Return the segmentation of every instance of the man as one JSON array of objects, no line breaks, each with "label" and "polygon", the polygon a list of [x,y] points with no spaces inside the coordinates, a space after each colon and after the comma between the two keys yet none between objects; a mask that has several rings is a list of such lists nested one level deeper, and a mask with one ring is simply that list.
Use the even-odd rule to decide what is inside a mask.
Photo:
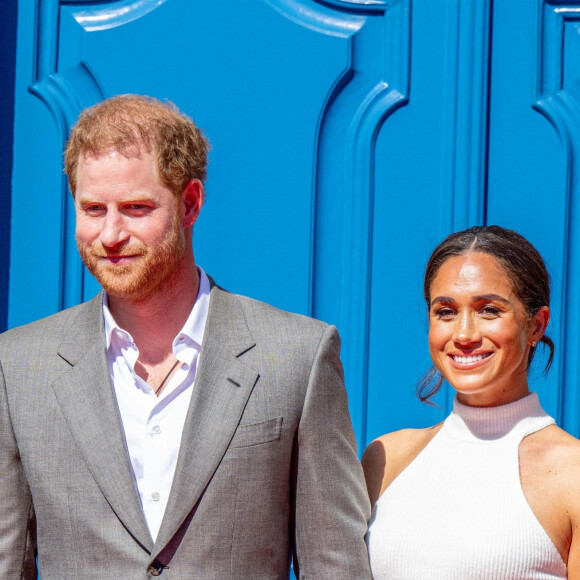
[{"label": "man", "polygon": [[172,106],[150,98],[127,95],[110,99],[82,113],[66,148],[65,165],[76,210],[76,239],[81,258],[105,290],[91,301],[0,336],[0,469],[3,497],[0,521],[0,568],[3,578],[36,578],[35,553],[42,580],[103,578],[140,579],[156,576],[179,579],[288,578],[291,556],[298,576],[305,578],[370,579],[364,539],[369,507],[350,422],[339,357],[339,341],[335,328],[222,290],[195,264],[191,238],[203,201],[207,143],[192,121]]}]

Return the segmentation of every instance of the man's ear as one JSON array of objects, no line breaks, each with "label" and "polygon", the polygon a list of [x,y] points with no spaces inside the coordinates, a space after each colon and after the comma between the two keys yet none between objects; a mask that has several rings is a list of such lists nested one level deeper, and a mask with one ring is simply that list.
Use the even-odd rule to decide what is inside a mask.
[{"label": "man's ear", "polygon": [[187,184],[181,196],[181,206],[182,226],[185,228],[193,226],[197,220],[203,203],[204,195],[204,187],[201,181],[197,179],[192,179]]},{"label": "man's ear", "polygon": [[533,318],[533,324],[534,324],[530,340],[534,342],[539,342],[542,337],[545,333],[549,322],[550,316],[550,310],[548,306],[542,306]]}]

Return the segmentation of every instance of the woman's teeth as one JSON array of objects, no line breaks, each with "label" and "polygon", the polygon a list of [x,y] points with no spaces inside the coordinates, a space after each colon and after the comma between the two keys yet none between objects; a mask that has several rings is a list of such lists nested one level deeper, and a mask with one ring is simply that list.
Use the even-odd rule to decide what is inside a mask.
[{"label": "woman's teeth", "polygon": [[489,353],[485,353],[487,354],[483,354],[472,356],[473,355],[465,356],[453,356],[454,361],[461,364],[467,364],[483,360],[485,358],[491,354]]}]

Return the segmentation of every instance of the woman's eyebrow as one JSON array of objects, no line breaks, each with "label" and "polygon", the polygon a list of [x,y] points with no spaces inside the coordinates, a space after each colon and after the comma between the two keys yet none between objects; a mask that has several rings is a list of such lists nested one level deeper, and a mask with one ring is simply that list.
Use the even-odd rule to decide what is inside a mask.
[{"label": "woman's eyebrow", "polygon": [[[484,301],[498,301],[503,303],[507,305],[511,305],[510,301],[500,295],[491,293],[487,294],[477,295],[472,298],[472,300],[477,302]],[[436,304],[441,303],[456,304],[456,301],[452,297],[444,296],[438,296],[432,300],[431,305],[432,307]]]},{"label": "woman's eyebrow", "polygon": [[438,303],[446,303],[455,304],[456,302],[453,298],[445,296],[441,296],[434,298],[431,302],[431,306],[432,306]]},{"label": "woman's eyebrow", "polygon": [[511,302],[507,299],[501,296],[501,295],[490,293],[492,294],[486,294],[475,296],[472,298],[476,301],[498,301],[503,303],[507,305],[511,305]]}]

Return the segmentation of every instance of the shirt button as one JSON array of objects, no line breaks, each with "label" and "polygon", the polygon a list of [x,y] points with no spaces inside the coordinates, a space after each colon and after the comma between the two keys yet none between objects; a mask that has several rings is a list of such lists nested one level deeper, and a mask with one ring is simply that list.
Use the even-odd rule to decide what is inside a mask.
[{"label": "shirt button", "polygon": [[152,430],[156,434],[160,434],[162,431],[162,429],[160,425],[155,425]]},{"label": "shirt button", "polygon": [[157,492],[153,492],[151,496],[153,501],[157,502],[158,501],[160,500],[160,494]]}]

